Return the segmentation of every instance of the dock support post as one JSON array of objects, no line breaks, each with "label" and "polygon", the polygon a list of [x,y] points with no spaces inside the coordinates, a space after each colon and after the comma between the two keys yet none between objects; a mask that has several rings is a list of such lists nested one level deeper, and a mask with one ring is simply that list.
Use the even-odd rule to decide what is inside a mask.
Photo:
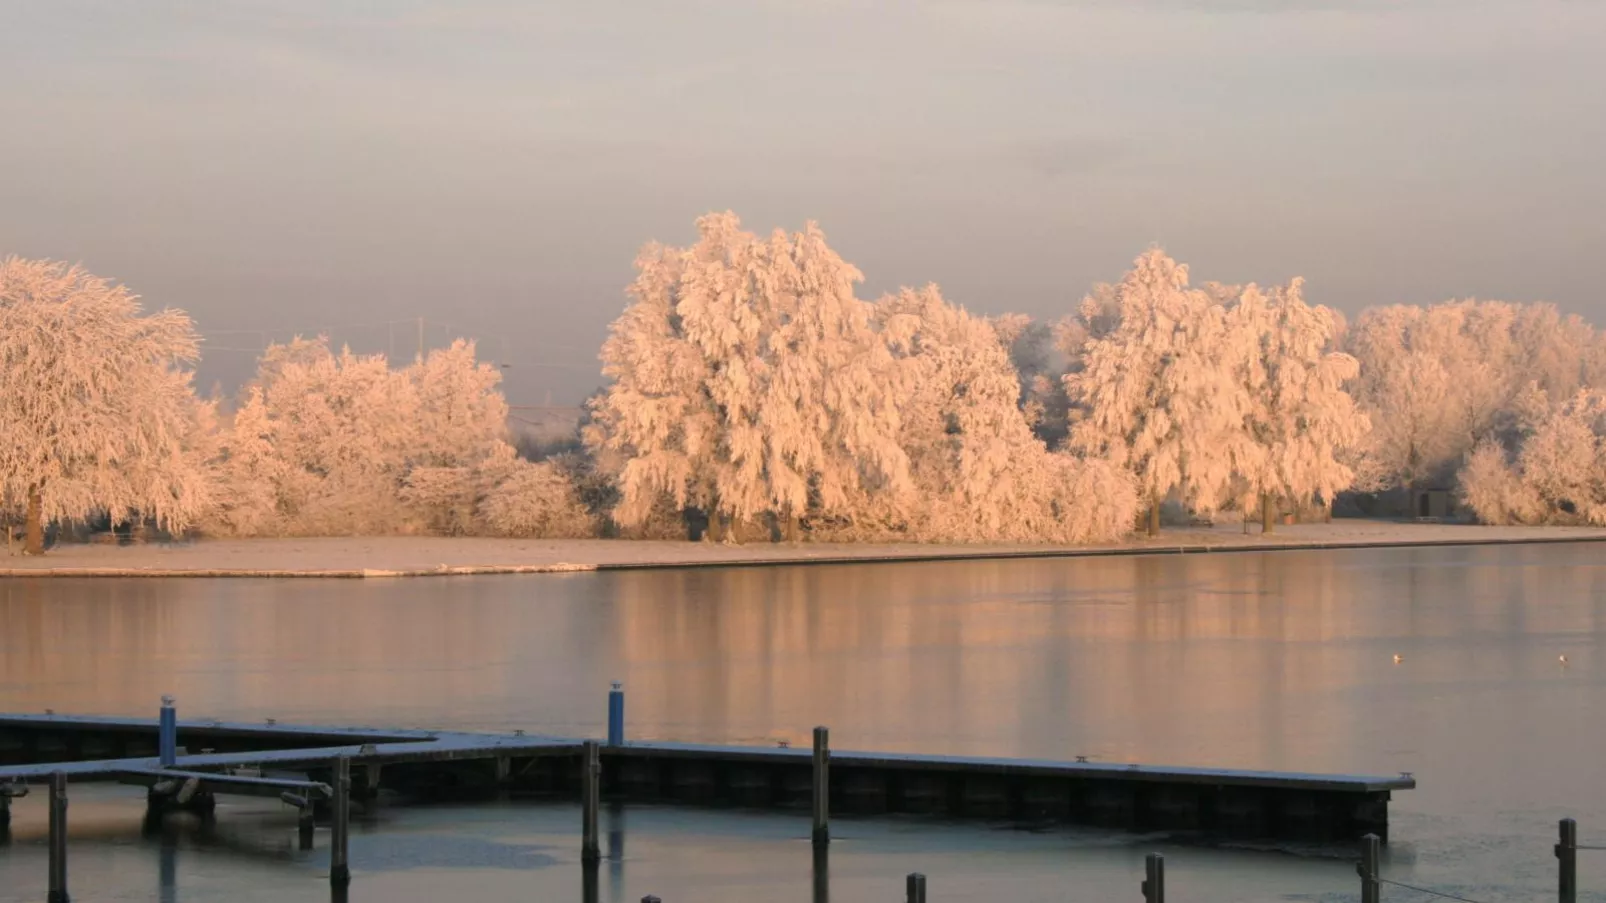
[{"label": "dock support post", "polygon": [[600,751],[598,741],[588,740],[583,744],[582,783],[583,832],[582,858],[585,863],[596,863],[600,858],[599,839],[600,767]]},{"label": "dock support post", "polygon": [[337,757],[333,784],[331,856],[330,882],[332,887],[343,888],[350,884],[350,874],[348,856],[348,844],[351,788],[350,758],[346,756]]},{"label": "dock support post", "polygon": [[1146,858],[1145,879],[1142,883],[1141,888],[1145,903],[1164,903],[1165,899],[1164,878],[1164,858],[1162,854],[1150,853]]},{"label": "dock support post", "polygon": [[1577,903],[1577,875],[1576,871],[1577,851],[1577,831],[1575,819],[1567,818],[1559,822],[1559,842],[1555,848],[1555,854],[1559,862],[1558,898],[1561,903]]},{"label": "dock support post", "polygon": [[593,860],[582,864],[582,903],[600,903],[600,885],[599,864]]},{"label": "dock support post", "polygon": [[363,799],[371,805],[377,800],[382,776],[382,766],[376,762],[369,762],[364,765],[364,786]]},{"label": "dock support post", "polygon": [[830,849],[828,845],[813,846],[812,879],[812,903],[829,903],[829,855]]},{"label": "dock support post", "polygon": [[812,840],[816,846],[830,843],[829,822],[829,732],[824,725],[814,728],[813,741],[813,796],[812,807],[813,819]]},{"label": "dock support post", "polygon": [[177,751],[177,730],[175,702],[174,697],[164,694],[160,711],[158,744],[159,762],[164,767],[172,767],[176,765]]},{"label": "dock support post", "polygon": [[926,903],[926,876],[920,873],[912,873],[907,876],[906,883],[906,903]]},{"label": "dock support post", "polygon": [[172,833],[166,833],[163,838],[160,851],[158,884],[161,903],[174,903],[177,899],[176,874],[176,844]]},{"label": "dock support post", "polygon": [[1381,903],[1380,860],[1380,838],[1374,834],[1367,834],[1362,839],[1362,860],[1356,869],[1362,879],[1361,892],[1361,903]]},{"label": "dock support post", "polygon": [[624,744],[624,695],[621,682],[615,681],[611,686],[608,701],[608,745],[613,748]]},{"label": "dock support post", "polygon": [[301,851],[311,851],[314,846],[315,820],[315,804],[310,795],[298,812],[298,846]]},{"label": "dock support post", "polygon": [[51,775],[49,809],[49,865],[47,902],[52,903],[69,903],[70,899],[67,887],[67,778],[64,772],[56,772]]}]

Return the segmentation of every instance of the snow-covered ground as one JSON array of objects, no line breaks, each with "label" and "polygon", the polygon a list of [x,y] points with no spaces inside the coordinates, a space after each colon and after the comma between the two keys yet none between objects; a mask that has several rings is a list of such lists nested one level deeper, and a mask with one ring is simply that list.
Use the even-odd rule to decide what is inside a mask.
[{"label": "snow-covered ground", "polygon": [[1264,547],[1588,540],[1606,541],[1606,527],[1494,527],[1342,519],[1332,524],[1283,526],[1263,537],[1253,525],[1246,536],[1239,525],[1164,530],[1160,537],[1096,546],[855,544],[816,543],[728,545],[683,542],[614,540],[527,540],[427,537],[330,538],[219,540],[170,545],[66,545],[37,558],[15,556],[3,560],[0,576],[172,575],[179,576],[403,576],[432,574],[566,571],[615,566],[682,566],[699,564],[785,562],[825,559],[940,558],[1035,554],[1096,554],[1129,550],[1236,549]]}]

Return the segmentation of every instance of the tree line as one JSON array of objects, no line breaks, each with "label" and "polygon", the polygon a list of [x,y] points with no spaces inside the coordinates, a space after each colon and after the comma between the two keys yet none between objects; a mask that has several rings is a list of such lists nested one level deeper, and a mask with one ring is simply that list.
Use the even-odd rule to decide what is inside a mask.
[{"label": "tree line", "polygon": [[1337,311],[1305,300],[1302,280],[1277,285],[1192,283],[1188,268],[1152,248],[1116,282],[1097,285],[1057,323],[974,315],[929,284],[866,301],[855,294],[863,275],[831,249],[819,227],[756,236],[730,212],[702,216],[692,246],[648,245],[600,355],[606,384],[589,402],[578,451],[533,461],[511,445],[498,376],[463,339],[404,366],[301,337],[265,350],[254,378],[232,399],[200,399],[190,383],[200,340],[182,311],[144,312],[129,289],[59,262],[10,258],[0,263],[0,515],[25,527],[27,548],[40,551],[46,524],[89,520],[148,521],[170,532],[233,536],[394,534],[684,537],[694,519],[715,539],[1089,543],[1160,528],[1162,517],[1258,516],[1267,531],[1281,512],[1329,510],[1340,494],[1453,487],[1479,520],[1492,523],[1606,522],[1606,336],[1548,304],[1468,301],[1368,308],[1351,325]]}]

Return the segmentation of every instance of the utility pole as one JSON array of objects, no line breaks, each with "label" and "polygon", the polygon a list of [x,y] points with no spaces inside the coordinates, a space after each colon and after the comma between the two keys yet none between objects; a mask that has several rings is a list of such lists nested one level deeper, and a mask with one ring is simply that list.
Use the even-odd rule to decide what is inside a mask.
[{"label": "utility pole", "polygon": [[417,318],[417,351],[416,362],[422,363],[424,355],[424,318],[421,316]]}]

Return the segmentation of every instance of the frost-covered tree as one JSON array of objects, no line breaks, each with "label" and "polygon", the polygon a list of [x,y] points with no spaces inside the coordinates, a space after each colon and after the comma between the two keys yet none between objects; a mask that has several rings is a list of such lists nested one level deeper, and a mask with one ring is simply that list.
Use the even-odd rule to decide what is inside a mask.
[{"label": "frost-covered tree", "polygon": [[1158,534],[1160,504],[1173,492],[1195,510],[1211,511],[1233,500],[1234,478],[1257,453],[1244,428],[1251,403],[1236,377],[1249,350],[1231,340],[1226,309],[1203,291],[1189,287],[1187,269],[1156,249],[1141,255],[1121,283],[1103,298],[1090,296],[1083,309],[1117,309],[1117,322],[1103,335],[1085,342],[1078,367],[1065,377],[1068,394],[1083,414],[1072,429],[1072,445],[1089,457],[1104,458],[1133,472],[1149,512],[1149,533]]},{"label": "frost-covered tree", "polygon": [[1584,388],[1535,426],[1514,456],[1509,456],[1504,447],[1492,439],[1484,440],[1473,452],[1459,475],[1463,498],[1484,523],[1569,523],[1606,524],[1606,394]]},{"label": "frost-covered tree", "polygon": [[271,535],[280,531],[279,493],[287,478],[288,466],[275,451],[275,428],[268,413],[262,385],[248,388],[245,400],[234,413],[232,423],[220,434],[218,456],[213,468],[216,475],[215,506],[208,513],[208,529],[239,536]]},{"label": "frost-covered tree", "polygon": [[275,518],[285,533],[313,535],[367,535],[404,531],[408,516],[398,492],[409,469],[408,456],[419,444],[417,386],[400,371],[392,370],[382,355],[356,355],[346,349],[333,353],[324,340],[297,340],[287,345],[270,347],[263,357],[259,385],[270,427],[269,439],[278,468]]},{"label": "frost-covered tree", "polygon": [[167,530],[184,530],[208,504],[208,482],[194,449],[208,415],[194,396],[187,366],[197,358],[197,339],[188,315],[172,309],[144,315],[135,295],[125,288],[63,263],[10,257],[0,262],[0,508],[26,511],[26,552],[42,553],[44,524],[106,514],[115,524],[148,517]]},{"label": "frost-covered tree", "polygon": [[589,535],[590,519],[560,471],[550,464],[520,461],[506,436],[507,406],[499,390],[497,370],[476,361],[473,344],[460,340],[405,368],[391,369],[384,357],[332,352],[324,340],[299,340],[267,349],[244,401],[222,437],[217,464],[219,503],[211,516],[214,530],[237,535],[364,535],[417,532],[457,535]]},{"label": "frost-covered tree", "polygon": [[476,515],[482,531],[490,535],[510,537],[578,538],[596,535],[597,524],[580,496],[575,480],[555,461],[530,462],[499,453],[497,457],[481,466],[480,473],[490,477],[478,504]]},{"label": "frost-covered tree", "polygon": [[639,524],[666,499],[677,509],[693,506],[709,512],[714,520],[744,524],[773,516],[793,533],[801,515],[839,510],[869,488],[895,493],[908,490],[907,459],[897,442],[896,390],[888,380],[892,359],[870,323],[870,306],[852,294],[861,274],[834,253],[813,223],[795,235],[778,231],[766,240],[744,231],[733,213],[707,215],[698,221],[700,241],[685,250],[650,245],[638,258],[631,304],[613,325],[601,356],[611,386],[592,406],[591,446],[620,456],[620,503],[613,514],[623,525]]},{"label": "frost-covered tree", "polygon": [[1136,495],[1130,476],[1106,462],[1053,453],[1034,435],[1019,402],[1022,390],[999,326],[945,301],[935,285],[886,297],[877,303],[877,319],[899,362],[901,394],[900,443],[908,455],[915,491],[907,500],[869,498],[869,509],[880,513],[858,526],[898,524],[896,531],[872,532],[876,539],[895,536],[922,541],[1003,541],[1082,542],[1106,541],[1129,533],[1136,510]]},{"label": "frost-covered tree", "polygon": [[1230,341],[1248,351],[1238,356],[1241,385],[1249,403],[1245,426],[1255,454],[1245,455],[1238,465],[1247,494],[1259,499],[1263,532],[1272,532],[1275,502],[1285,499],[1298,503],[1317,498],[1329,505],[1337,493],[1351,484],[1354,474],[1344,460],[1359,446],[1370,425],[1344,387],[1359,371],[1354,357],[1331,349],[1339,321],[1329,308],[1305,303],[1300,278],[1266,292],[1253,285],[1216,294],[1236,297],[1227,316]]},{"label": "frost-covered tree", "polygon": [[1479,442],[1492,439],[1510,446],[1535,391],[1554,402],[1569,398],[1580,387],[1598,385],[1604,376],[1601,338],[1577,317],[1562,317],[1552,305],[1481,301],[1456,301],[1424,307],[1397,305],[1365,310],[1346,337],[1346,345],[1361,363],[1356,397],[1373,422],[1373,434],[1359,462],[1357,484],[1364,488],[1413,487],[1425,481],[1446,482]]}]

